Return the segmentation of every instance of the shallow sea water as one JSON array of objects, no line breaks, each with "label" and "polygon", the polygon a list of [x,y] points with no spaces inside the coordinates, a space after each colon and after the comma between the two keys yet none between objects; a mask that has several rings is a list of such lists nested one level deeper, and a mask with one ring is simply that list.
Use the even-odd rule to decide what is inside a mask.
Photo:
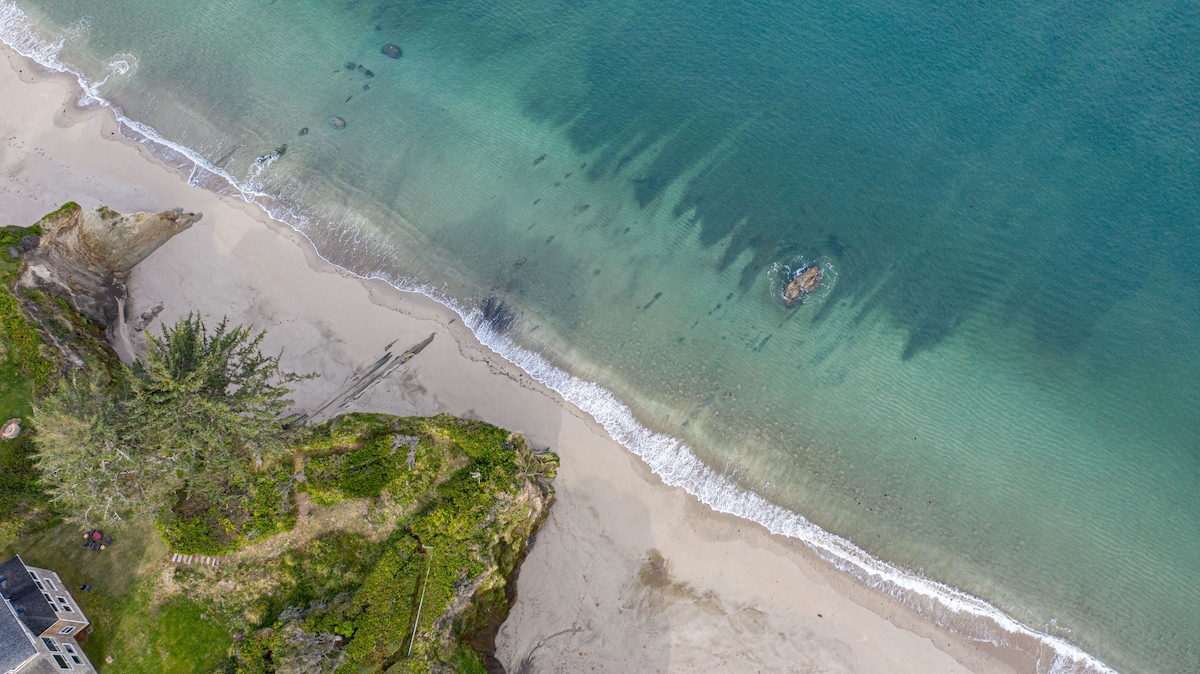
[{"label": "shallow sea water", "polygon": [[[1200,672],[1200,247],[1200,101],[1200,9],[1172,3],[1105,4],[1027,3],[994,8],[965,3],[635,3],[222,1],[181,3],[16,0],[29,22],[117,108],[270,200],[272,212],[304,230],[331,261],[472,308],[493,294],[517,317],[507,336],[523,353],[612,391],[646,428],[684,441],[713,471],[918,576],[934,579],[984,599],[1034,629],[1076,645],[1123,672]],[[777,297],[781,268],[815,261],[829,271],[820,295],[796,310]],[[255,159],[286,143],[288,151],[271,164]],[[223,183],[200,169],[194,181],[218,189]],[[397,61],[380,53],[387,41],[404,49]]]}]

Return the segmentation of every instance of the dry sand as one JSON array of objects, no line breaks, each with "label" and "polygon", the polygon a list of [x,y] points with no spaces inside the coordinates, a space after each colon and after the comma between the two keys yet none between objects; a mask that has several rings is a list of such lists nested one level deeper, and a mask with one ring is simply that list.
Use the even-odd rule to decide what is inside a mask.
[{"label": "dry sand", "polygon": [[[840,672],[933,673],[1014,671],[993,652],[943,633],[880,594],[856,585],[793,541],[770,535],[760,526],[709,510],[683,491],[666,486],[584,414],[479,343],[450,310],[426,298],[355,278],[320,261],[305,239],[266,218],[257,208],[189,186],[182,175],[155,159],[145,147],[121,140],[113,114],[101,108],[78,108],[79,88],[67,77],[47,74],[22,57],[6,51],[11,68],[0,65],[0,224],[29,224],[69,199],[90,208],[102,203],[122,212],[180,207],[205,214],[201,223],[167,243],[136,269],[131,281],[132,317],[161,302],[166,322],[196,309],[213,322],[224,316],[268,330],[267,348],[282,349],[285,367],[321,374],[296,392],[296,407],[309,410],[324,402],[396,340],[400,350],[436,332],[432,346],[359,399],[356,408],[406,415],[448,412],[524,431],[535,446],[555,449],[563,460],[556,484],[558,499],[521,571],[516,604],[498,636],[498,657],[510,672]],[[144,338],[130,329],[131,344]],[[1033,671],[1028,659],[1018,669]]]}]

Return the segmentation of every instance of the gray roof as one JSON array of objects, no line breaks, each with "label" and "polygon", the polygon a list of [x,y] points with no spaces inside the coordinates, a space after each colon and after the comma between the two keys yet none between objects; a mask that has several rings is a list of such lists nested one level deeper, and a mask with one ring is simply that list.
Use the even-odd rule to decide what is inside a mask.
[{"label": "gray roof", "polygon": [[34,646],[29,640],[29,636],[23,629],[17,617],[8,601],[0,600],[0,672],[8,672],[13,671],[37,653]]},{"label": "gray roof", "polygon": [[40,636],[58,621],[55,611],[34,583],[25,565],[19,556],[15,556],[0,564],[0,594],[10,602],[18,617],[35,636]]}]

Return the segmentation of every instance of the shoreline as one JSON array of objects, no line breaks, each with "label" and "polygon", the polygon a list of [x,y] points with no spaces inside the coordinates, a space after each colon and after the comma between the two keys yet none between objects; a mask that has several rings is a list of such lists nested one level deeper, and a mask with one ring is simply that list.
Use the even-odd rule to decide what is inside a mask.
[{"label": "shoreline", "polygon": [[[510,666],[533,653],[540,666],[572,654],[582,668],[669,670],[711,669],[702,662],[724,658],[724,667],[758,666],[781,671],[799,661],[847,671],[1037,671],[1037,661],[1055,656],[1045,645],[1031,657],[950,635],[879,591],[865,588],[794,539],[768,533],[762,525],[712,510],[680,488],[666,486],[647,464],[616,443],[593,418],[484,345],[453,310],[423,295],[398,290],[382,281],[364,280],[325,262],[303,235],[268,217],[256,205],[187,185],[187,176],[158,159],[146,146],[122,138],[114,113],[97,106],[77,108],[79,87],[67,74],[35,73],[27,60],[4,47],[12,70],[4,73],[0,88],[24,119],[0,122],[25,133],[8,134],[0,208],[13,224],[28,224],[69,198],[90,208],[102,202],[121,211],[183,208],[205,212],[205,219],[167,244],[136,269],[130,283],[133,316],[161,302],[168,322],[195,307],[212,320],[227,312],[233,320],[268,329],[267,348],[285,348],[285,366],[302,371],[317,369],[323,377],[297,392],[297,408],[314,408],[394,338],[401,349],[437,331],[430,350],[366,394],[353,409],[427,415],[444,411],[524,431],[535,446],[554,448],[564,458],[558,485],[559,499],[522,569],[517,602],[499,637],[501,660]],[[658,550],[669,565],[667,574],[644,574],[651,550]]]}]

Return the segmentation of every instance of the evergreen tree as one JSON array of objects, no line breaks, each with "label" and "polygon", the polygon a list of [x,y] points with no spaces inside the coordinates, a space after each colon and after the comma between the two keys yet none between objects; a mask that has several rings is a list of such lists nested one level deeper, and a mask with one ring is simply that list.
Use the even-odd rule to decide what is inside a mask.
[{"label": "evergreen tree", "polygon": [[286,432],[277,417],[290,404],[288,385],[306,377],[279,369],[279,356],[265,356],[260,349],[265,334],[223,321],[210,333],[201,318],[193,313],[149,340],[147,354],[131,366],[122,368],[118,381],[105,384],[94,378],[63,381],[58,390],[36,407],[38,466],[51,497],[76,521],[111,524],[138,512],[164,514],[183,491],[202,487],[210,498],[221,499],[221,486],[228,478],[250,471],[253,465],[284,455]]},{"label": "evergreen tree", "polygon": [[112,524],[142,512],[156,512],[169,506],[180,483],[174,460],[169,454],[152,455],[122,433],[128,425],[123,423],[116,385],[81,375],[77,378],[61,381],[56,391],[35,406],[37,464],[45,490],[68,519],[86,524]]}]

